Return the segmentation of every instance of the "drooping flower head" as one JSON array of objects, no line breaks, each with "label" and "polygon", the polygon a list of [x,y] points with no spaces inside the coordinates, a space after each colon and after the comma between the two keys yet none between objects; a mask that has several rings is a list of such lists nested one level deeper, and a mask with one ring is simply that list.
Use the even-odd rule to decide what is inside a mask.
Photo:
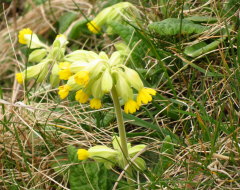
[{"label": "drooping flower head", "polygon": [[[113,21],[115,22],[119,22],[123,23],[125,19],[126,20],[133,22],[135,20],[134,17],[139,17],[139,10],[132,4],[128,2],[121,2],[111,6],[104,9],[91,21],[87,24],[89,31],[90,31],[95,34],[100,33],[101,29],[102,26],[109,23]],[[111,33],[111,28],[108,26],[107,32],[110,33]]]},{"label": "drooping flower head", "polygon": [[[78,149],[77,154],[79,160],[85,160],[89,158],[94,160],[97,162],[102,163],[104,164],[106,168],[110,169],[114,166],[117,165],[122,168],[124,168],[124,157],[125,157],[122,152],[122,149],[119,137],[113,137],[112,143],[113,145],[113,149],[103,145],[97,145],[88,149],[89,150],[83,149]],[[130,158],[132,158],[146,147],[146,145],[142,144],[131,147],[131,145],[129,142],[128,146],[128,150]],[[137,170],[145,170],[146,168],[146,164],[145,162],[142,158],[138,157],[133,161],[133,164]]]},{"label": "drooping flower head", "polygon": [[36,79],[36,82],[42,82],[47,74],[48,70],[48,65],[50,60],[46,59],[45,59],[36,65],[28,67],[28,68],[20,73],[18,73],[16,74],[16,78],[19,84],[23,84],[23,81],[26,80],[33,78]]},{"label": "drooping flower head", "polygon": [[20,30],[18,35],[18,39],[19,43],[29,45],[27,46],[31,49],[40,48],[44,47],[42,48],[48,48],[48,46],[41,42],[36,34],[32,32],[32,30],[28,28],[27,28]]},{"label": "drooping flower head", "polygon": [[78,155],[78,159],[81,160],[85,160],[89,158],[89,152],[85,149],[78,149],[77,153]]},{"label": "drooping flower head", "polygon": [[[72,73],[68,80],[67,85],[71,86],[71,91],[77,90],[75,97],[75,99],[81,103],[86,103],[90,99],[90,107],[93,109],[99,109],[102,107],[102,103],[101,98],[106,94],[111,93],[113,87],[116,89],[118,97],[123,100],[124,106],[124,111],[131,114],[136,112],[140,107],[143,103],[146,104],[152,100],[152,95],[155,95],[155,91],[152,89],[145,88],[138,74],[135,70],[131,69],[124,65],[125,61],[123,58],[121,53],[117,51],[112,54],[110,58],[108,57],[106,53],[102,52],[98,55],[93,52],[89,52],[84,50],[78,50],[66,56],[66,60],[73,61],[70,65],[70,72]],[[66,64],[60,64],[62,69],[68,69],[70,64],[64,63]],[[134,94],[137,90],[138,94],[136,99]],[[59,76],[61,73],[59,71]],[[63,75],[66,73],[61,74]]]}]

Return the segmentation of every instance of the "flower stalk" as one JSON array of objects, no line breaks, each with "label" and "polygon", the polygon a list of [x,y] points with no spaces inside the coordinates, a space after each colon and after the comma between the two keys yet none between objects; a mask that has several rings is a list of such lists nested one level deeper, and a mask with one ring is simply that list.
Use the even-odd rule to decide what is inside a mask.
[{"label": "flower stalk", "polygon": [[[111,92],[112,99],[114,104],[115,111],[117,119],[119,133],[120,141],[120,147],[121,147],[124,160],[124,169],[129,163],[130,165],[126,171],[127,180],[130,187],[132,184],[132,179],[131,181],[132,175],[132,170],[131,165],[129,162],[129,155],[127,146],[127,142],[125,126],[124,124],[122,111],[121,108],[118,97],[116,88],[113,85]],[[131,187],[128,188],[131,189]]]}]

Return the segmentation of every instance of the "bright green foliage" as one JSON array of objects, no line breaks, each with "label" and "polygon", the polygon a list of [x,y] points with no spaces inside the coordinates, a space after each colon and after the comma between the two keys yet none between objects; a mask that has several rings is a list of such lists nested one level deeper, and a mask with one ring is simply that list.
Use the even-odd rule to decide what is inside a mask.
[{"label": "bright green foliage", "polygon": [[[203,54],[211,51],[217,48],[220,43],[226,39],[226,37],[223,37],[219,38],[220,39],[214,41],[209,44],[208,44],[204,42],[200,42],[191,46],[186,47],[184,51],[185,54],[191,57],[196,57]],[[226,30],[224,33],[226,34]]]},{"label": "bright green foliage", "polygon": [[188,20],[198,23],[208,23],[217,22],[217,18],[214,17],[202,16],[195,15],[195,16],[188,17],[183,20]]},{"label": "bright green foliage", "polygon": [[167,17],[168,13],[168,7],[167,9],[168,1],[170,0],[159,0],[160,8],[162,16],[163,14],[165,18]]},{"label": "bright green foliage", "polygon": [[65,32],[73,21],[77,18],[77,14],[76,13],[68,12],[66,13],[60,17],[59,22],[59,32],[60,34]]},{"label": "bright green foliage", "polygon": [[145,57],[147,50],[148,52],[148,47],[146,43],[145,44],[137,34],[133,27],[124,25],[116,22],[112,22],[108,25],[110,25],[113,31],[113,33],[118,34],[122,39],[129,47],[131,50],[131,56],[136,66],[141,67],[142,63],[142,58]]},{"label": "bright green foliage", "polygon": [[[159,22],[154,22],[148,25],[148,28],[152,31],[164,36],[167,35],[185,34],[200,33],[201,33],[208,29],[208,27],[193,23],[193,22],[188,20],[182,19],[173,18],[169,18]],[[181,23],[182,21],[182,25],[181,27]]]},{"label": "bright green foliage", "polygon": [[170,136],[166,136],[163,142],[162,146],[160,150],[160,154],[159,161],[157,165],[154,169],[154,174],[158,176],[163,174],[174,162],[174,160],[170,157],[174,155],[174,145],[172,144],[172,140]]},{"label": "bright green foliage", "polygon": [[68,38],[71,39],[75,39],[79,38],[82,33],[90,33],[87,28],[86,23],[87,25],[88,20],[84,19],[84,20],[77,21],[73,26],[69,34],[68,33]]},{"label": "bright green foliage", "polygon": [[89,163],[79,162],[77,159],[77,149],[72,146],[68,146],[68,157],[71,162],[73,165],[70,166],[70,174],[69,178],[71,189],[72,190],[90,190],[94,189],[99,190],[107,189],[107,185],[108,175],[107,169],[102,165],[104,164],[99,164],[95,162],[87,162]]}]

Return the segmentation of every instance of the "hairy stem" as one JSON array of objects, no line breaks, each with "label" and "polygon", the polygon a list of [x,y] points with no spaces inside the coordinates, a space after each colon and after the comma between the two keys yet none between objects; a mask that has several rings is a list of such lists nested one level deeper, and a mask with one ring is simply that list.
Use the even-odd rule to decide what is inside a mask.
[{"label": "hairy stem", "polygon": [[[118,97],[117,92],[115,87],[113,87],[111,93],[114,105],[116,115],[117,119],[119,133],[121,149],[123,154],[124,160],[124,168],[128,165],[130,157],[129,156],[127,145],[126,131],[125,129],[122,112]],[[133,183],[131,179],[130,179],[132,176],[132,169],[130,165],[126,171],[127,180],[130,187]],[[132,189],[131,187],[128,189]]]}]

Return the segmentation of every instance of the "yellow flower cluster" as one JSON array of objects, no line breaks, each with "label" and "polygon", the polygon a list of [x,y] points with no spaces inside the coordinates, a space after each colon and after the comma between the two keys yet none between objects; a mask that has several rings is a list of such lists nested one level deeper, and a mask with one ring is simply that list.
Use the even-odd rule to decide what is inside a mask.
[{"label": "yellow flower cluster", "polygon": [[[110,58],[103,52],[98,55],[92,59],[85,61],[86,56],[82,54],[82,51],[71,54],[78,58],[70,64],[68,63],[60,64],[61,68],[69,71],[69,75],[67,75],[68,81],[66,85],[59,87],[59,95],[61,99],[66,98],[70,90],[72,91],[76,91],[75,99],[80,103],[86,103],[89,101],[91,109],[99,109],[103,106],[101,100],[104,95],[111,92],[112,88],[115,88],[119,97],[123,100],[124,104],[124,111],[131,114],[139,110],[142,104],[146,104],[152,101],[152,96],[156,95],[155,89],[145,88],[137,72],[123,65],[123,61],[119,52],[114,52]],[[133,89],[139,91],[135,99],[134,97]],[[92,53],[85,51],[86,54],[93,55]],[[69,60],[74,58],[68,55]],[[60,79],[64,79],[66,77],[60,77]]]},{"label": "yellow flower cluster", "polygon": [[[33,78],[37,79],[37,81],[43,81],[49,71],[49,68],[52,68],[50,79],[50,81],[53,86],[57,86],[61,80],[66,80],[65,85],[59,86],[58,91],[59,96],[62,100],[67,97],[71,91],[75,91],[75,99],[80,103],[87,103],[89,100],[90,107],[93,109],[98,109],[102,108],[102,97],[106,94],[110,93],[114,87],[118,96],[124,102],[124,111],[131,114],[139,110],[142,104],[146,104],[152,101],[152,96],[156,95],[156,91],[149,88],[145,88],[138,74],[135,70],[129,68],[124,65],[126,58],[126,52],[120,51],[116,51],[109,57],[105,52],[101,52],[98,54],[92,51],[81,50],[77,50],[66,55],[65,55],[66,44],[68,43],[66,37],[61,34],[57,36],[51,47],[45,47],[39,40],[36,35],[29,29],[24,29],[19,32],[19,41],[22,43],[29,43],[29,35],[32,35],[32,39],[33,47],[40,47],[43,49],[38,49],[33,51],[30,56],[32,61],[41,61],[37,64],[30,67],[25,71],[16,74],[16,79],[18,83],[23,84],[23,81]],[[93,32],[100,30],[94,21],[93,21],[87,25],[92,25]],[[132,6],[128,3],[120,5],[121,9],[125,7]],[[136,90],[138,92],[136,97],[134,94]],[[51,67],[50,63],[54,63],[55,64]]]}]

